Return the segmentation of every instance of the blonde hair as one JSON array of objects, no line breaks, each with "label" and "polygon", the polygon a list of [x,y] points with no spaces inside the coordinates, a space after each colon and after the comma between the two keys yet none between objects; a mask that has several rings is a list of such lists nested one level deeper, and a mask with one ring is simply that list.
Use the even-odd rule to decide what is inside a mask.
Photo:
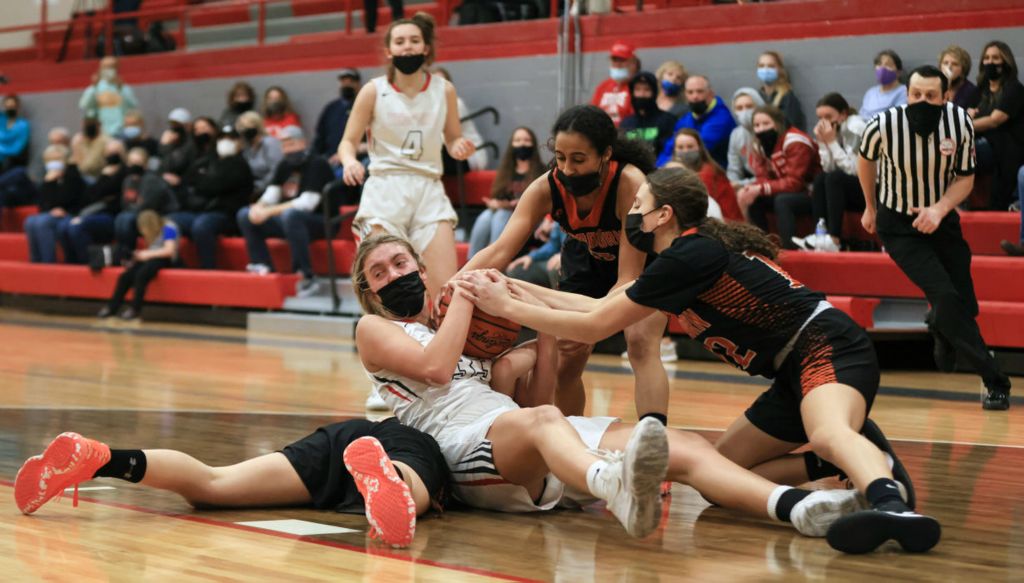
[{"label": "blonde hair", "polygon": [[[970,54],[964,49],[957,45],[950,45],[940,53],[938,57],[938,65],[941,69],[943,58],[948,54],[952,54],[962,68],[961,81],[966,80],[972,66],[972,60]],[[953,79],[949,79],[951,84]]]},{"label": "blonde hair", "polygon": [[763,51],[760,56],[769,55],[777,62],[778,78],[775,84],[777,88],[774,98],[772,100],[772,105],[779,106],[783,97],[793,89],[781,54],[775,51]]},{"label": "blonde hair", "polygon": [[235,124],[236,129],[249,128],[256,128],[260,134],[264,133],[265,129],[263,117],[257,112],[250,110],[239,115]]},{"label": "blonde hair", "polygon": [[353,264],[352,273],[353,287],[360,305],[364,313],[390,318],[395,317],[384,308],[371,291],[365,271],[367,258],[375,249],[388,244],[397,244],[405,248],[413,258],[418,267],[422,268],[423,263],[419,255],[407,240],[390,234],[371,235],[362,241],[358,247]]},{"label": "blonde hair", "polygon": [[678,71],[681,75],[684,84],[688,76],[688,72],[683,64],[674,60],[669,60],[661,64],[656,71],[655,76],[660,84],[663,75],[671,70]]},{"label": "blonde hair", "polygon": [[70,149],[66,146],[62,144],[51,144],[44,149],[43,154],[43,159],[45,160],[50,159],[66,161],[70,153]]},{"label": "blonde hair", "polygon": [[137,226],[140,233],[148,244],[152,244],[157,238],[163,225],[163,221],[158,213],[150,208],[139,213],[137,219]]}]

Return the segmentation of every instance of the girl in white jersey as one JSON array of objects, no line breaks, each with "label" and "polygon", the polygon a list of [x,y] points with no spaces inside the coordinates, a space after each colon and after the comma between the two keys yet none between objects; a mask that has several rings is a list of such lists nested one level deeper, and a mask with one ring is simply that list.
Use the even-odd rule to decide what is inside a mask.
[{"label": "girl in white jersey", "polygon": [[[411,18],[393,21],[385,36],[386,53],[389,60],[386,76],[377,77],[363,87],[356,99],[337,152],[344,169],[344,182],[352,187],[364,183],[360,205],[352,226],[358,239],[380,231],[406,238],[423,257],[431,274],[428,286],[434,294],[457,270],[454,235],[457,216],[441,185],[443,145],[456,160],[465,160],[475,152],[475,146],[463,137],[458,115],[456,90],[450,83],[429,73],[426,67],[434,61],[434,18],[424,13],[418,13]],[[369,138],[369,179],[365,179],[365,170],[355,157],[357,146],[367,129]]]},{"label": "girl in white jersey", "polygon": [[[356,292],[365,313],[355,333],[360,359],[379,394],[389,403],[400,421],[435,437],[453,475],[453,494],[469,505],[498,511],[534,511],[603,499],[631,535],[644,536],[656,528],[660,514],[659,483],[665,478],[692,486],[721,505],[793,523],[801,533],[822,537],[836,517],[862,507],[855,491],[840,490],[805,491],[774,484],[726,460],[698,435],[667,428],[650,417],[633,426],[608,417],[565,417],[552,405],[521,409],[509,396],[491,390],[491,362],[462,356],[473,307],[457,285],[442,325],[433,320],[425,287],[426,272],[407,241],[386,235],[365,239],[359,247],[353,268]],[[554,383],[557,348],[554,337],[544,334],[538,337],[535,363],[521,373],[523,382],[531,386]]]}]

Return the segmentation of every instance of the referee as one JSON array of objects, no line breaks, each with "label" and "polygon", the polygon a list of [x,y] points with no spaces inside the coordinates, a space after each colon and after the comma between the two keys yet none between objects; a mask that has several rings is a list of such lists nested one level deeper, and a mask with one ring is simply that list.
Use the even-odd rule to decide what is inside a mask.
[{"label": "referee", "polygon": [[[1009,408],[1010,382],[988,351],[976,322],[978,307],[970,271],[971,252],[962,235],[957,207],[971,192],[975,170],[974,129],[966,110],[944,99],[949,81],[935,66],[921,66],[909,76],[907,104],[883,111],[868,123],[861,142],[858,172],[866,203],[862,224],[869,233],[877,231],[888,253],[914,284],[921,288],[932,307],[926,321],[935,340],[935,359],[940,370],[951,372],[958,352],[980,373],[987,391],[982,405],[984,409],[1005,410]],[[876,199],[876,181],[881,184]]]}]

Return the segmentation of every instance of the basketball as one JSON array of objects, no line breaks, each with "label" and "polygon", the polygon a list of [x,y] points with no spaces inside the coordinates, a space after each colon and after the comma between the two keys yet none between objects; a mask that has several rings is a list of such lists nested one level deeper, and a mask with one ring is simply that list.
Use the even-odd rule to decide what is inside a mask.
[{"label": "basketball", "polygon": [[[493,359],[513,346],[521,329],[520,325],[507,319],[491,315],[475,307],[473,313],[464,347],[462,353],[472,358],[487,359]],[[446,291],[442,296],[439,305],[439,323],[443,320],[449,305],[451,297],[450,291]]]}]

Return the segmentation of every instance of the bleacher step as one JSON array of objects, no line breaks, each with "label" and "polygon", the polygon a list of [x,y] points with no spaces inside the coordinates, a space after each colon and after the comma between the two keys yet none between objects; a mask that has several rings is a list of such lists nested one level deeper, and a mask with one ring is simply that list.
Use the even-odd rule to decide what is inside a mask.
[{"label": "bleacher step", "polygon": [[[318,277],[319,288],[316,294],[306,297],[291,296],[285,299],[283,307],[284,311],[323,314],[331,313],[333,308],[328,279],[322,277]],[[351,278],[338,278],[335,283],[340,301],[338,312],[343,315],[359,316],[362,312],[352,286]]]},{"label": "bleacher step", "polygon": [[358,317],[348,316],[336,316],[273,312],[249,312],[247,319],[247,329],[250,333],[269,334],[281,334],[311,338],[352,339]]}]

